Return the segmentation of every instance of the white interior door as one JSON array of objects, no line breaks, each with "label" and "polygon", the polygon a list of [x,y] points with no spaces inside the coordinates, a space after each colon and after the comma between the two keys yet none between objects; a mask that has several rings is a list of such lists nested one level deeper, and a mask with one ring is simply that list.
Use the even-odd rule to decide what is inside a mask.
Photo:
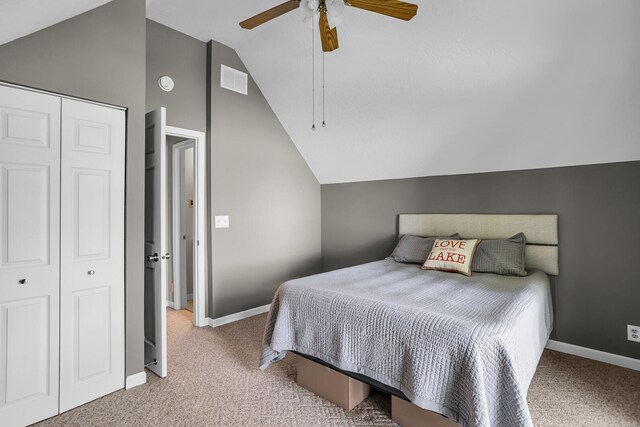
[{"label": "white interior door", "polygon": [[167,373],[166,320],[167,269],[166,264],[171,256],[166,252],[167,246],[167,233],[166,132],[166,111],[163,107],[146,114],[145,159],[145,270],[144,278],[145,284],[144,310],[145,322],[145,363],[150,370],[161,377],[165,377]]},{"label": "white interior door", "polygon": [[60,344],[60,413],[124,387],[125,374],[124,367],[124,175],[125,153],[125,111],[67,99],[62,99],[61,221]]},{"label": "white interior door", "polygon": [[59,313],[59,178],[60,146],[60,98],[53,96],[0,86],[0,424],[4,426],[27,425],[58,413]]}]

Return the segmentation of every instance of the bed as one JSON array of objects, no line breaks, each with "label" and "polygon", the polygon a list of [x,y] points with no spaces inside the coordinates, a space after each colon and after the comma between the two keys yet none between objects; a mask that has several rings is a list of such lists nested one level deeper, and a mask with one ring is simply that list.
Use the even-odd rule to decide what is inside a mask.
[{"label": "bed", "polygon": [[524,277],[503,276],[487,273],[474,273],[471,277],[438,271],[425,271],[413,264],[404,264],[387,259],[286,282],[280,286],[274,297],[266,326],[260,366],[262,370],[292,351],[358,376],[374,385],[381,384],[393,393],[401,395],[419,407],[442,414],[465,426],[532,426],[526,400],[527,389],[552,328],[551,294],[548,274],[558,274],[557,240],[557,215],[399,215],[399,233],[422,236],[447,235],[457,232],[464,237],[505,238],[522,230],[527,236],[526,260],[528,275]]}]

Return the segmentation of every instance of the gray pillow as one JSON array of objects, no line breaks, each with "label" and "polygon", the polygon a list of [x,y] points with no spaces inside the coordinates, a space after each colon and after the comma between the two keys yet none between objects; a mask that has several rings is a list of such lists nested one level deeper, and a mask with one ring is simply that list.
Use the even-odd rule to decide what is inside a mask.
[{"label": "gray pillow", "polygon": [[403,235],[398,243],[391,256],[396,262],[406,263],[423,264],[431,251],[436,238],[445,239],[459,240],[460,237],[457,233],[448,237],[421,237],[410,235]]},{"label": "gray pillow", "polygon": [[523,233],[519,233],[508,239],[496,239],[482,240],[477,247],[472,264],[472,271],[477,272],[496,273],[494,274],[517,276],[526,276],[525,263],[525,256],[526,238]]}]

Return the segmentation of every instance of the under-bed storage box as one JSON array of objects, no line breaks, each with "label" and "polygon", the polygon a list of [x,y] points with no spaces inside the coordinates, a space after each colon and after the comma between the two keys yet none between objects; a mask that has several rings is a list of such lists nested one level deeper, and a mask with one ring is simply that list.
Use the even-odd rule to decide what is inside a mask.
[{"label": "under-bed storage box", "polygon": [[419,407],[410,402],[392,395],[391,400],[392,408],[391,410],[392,420],[404,427],[460,427],[458,423],[439,414]]},{"label": "under-bed storage box", "polygon": [[297,383],[301,386],[314,393],[347,410],[352,409],[369,396],[371,389],[369,385],[322,365],[298,355],[297,362]]}]

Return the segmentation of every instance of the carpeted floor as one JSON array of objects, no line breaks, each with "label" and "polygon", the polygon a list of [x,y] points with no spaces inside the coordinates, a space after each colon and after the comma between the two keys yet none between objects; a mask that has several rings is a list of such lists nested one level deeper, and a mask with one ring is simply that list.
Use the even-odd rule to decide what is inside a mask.
[{"label": "carpeted floor", "polygon": [[[273,364],[264,372],[257,368],[266,315],[261,315],[216,328],[196,328],[191,324],[192,312],[168,310],[168,378],[161,380],[149,372],[146,384],[129,390],[122,390],[40,423],[44,426],[299,426],[307,427],[336,426],[391,426],[389,396],[376,392],[352,411],[347,412],[296,385],[295,356],[289,355],[283,361]],[[529,391],[529,404],[535,426],[640,426],[640,372],[617,367],[551,351],[545,351]]]}]

